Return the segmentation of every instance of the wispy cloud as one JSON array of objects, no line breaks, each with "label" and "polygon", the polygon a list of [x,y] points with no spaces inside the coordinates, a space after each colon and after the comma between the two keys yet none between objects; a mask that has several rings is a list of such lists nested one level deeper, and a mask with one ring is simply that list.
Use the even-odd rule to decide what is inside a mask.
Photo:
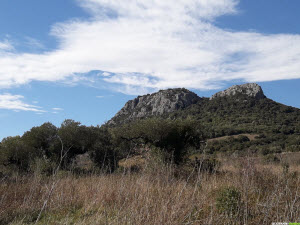
[{"label": "wispy cloud", "polygon": [[0,54],[1,52],[2,51],[10,51],[14,49],[13,45],[7,40],[3,40],[5,41],[0,41]]},{"label": "wispy cloud", "polygon": [[28,104],[23,101],[24,97],[25,96],[17,95],[12,95],[8,93],[7,93],[0,95],[0,109],[2,109],[13,110],[17,112],[20,111],[31,111],[41,113],[45,112],[45,111],[41,109],[42,108],[34,105],[32,105]]},{"label": "wispy cloud", "polygon": [[91,17],[87,21],[75,20],[54,25],[51,32],[59,41],[59,47],[55,50],[40,54],[20,53],[9,52],[10,47],[2,47],[5,51],[0,54],[0,87],[8,87],[27,83],[33,80],[46,81],[62,81],[68,79],[72,82],[83,82],[82,76],[77,76],[94,70],[107,71],[97,78],[112,84],[118,91],[130,94],[150,89],[159,89],[171,87],[182,87],[200,89],[213,89],[219,87],[223,82],[237,79],[247,81],[265,81],[300,78],[300,35],[283,34],[267,35],[256,32],[238,32],[221,29],[213,23],[216,18],[223,15],[237,13],[238,0],[147,0],[143,1],[129,0],[81,0],[80,5],[90,13]]},{"label": "wispy cloud", "polygon": [[31,37],[25,37],[26,43],[30,48],[37,49],[44,49],[45,47],[40,41]]},{"label": "wispy cloud", "polygon": [[57,111],[61,111],[65,109],[60,108],[52,108],[52,110]]}]

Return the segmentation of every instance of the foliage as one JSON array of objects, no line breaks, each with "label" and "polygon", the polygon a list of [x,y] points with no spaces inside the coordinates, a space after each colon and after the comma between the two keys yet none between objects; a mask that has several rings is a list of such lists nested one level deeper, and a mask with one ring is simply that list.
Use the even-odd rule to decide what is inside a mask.
[{"label": "foliage", "polygon": [[211,100],[204,98],[196,104],[194,104],[184,110],[180,110],[167,116],[173,118],[187,118],[189,117],[195,120],[203,126],[203,135],[208,138],[213,138],[247,133],[258,134],[261,136],[250,143],[245,142],[234,146],[228,146],[228,143],[221,143],[225,148],[217,148],[216,151],[227,151],[233,147],[236,150],[244,149],[254,145],[256,150],[259,151],[263,146],[267,148],[269,153],[281,151],[300,151],[300,110],[292,107],[281,104],[266,98],[258,100],[253,98],[242,96],[230,97],[218,98]]},{"label": "foliage", "polygon": [[177,164],[181,163],[183,161],[186,154],[186,150],[190,147],[199,148],[202,138],[202,134],[199,125],[191,120],[169,120],[152,118],[152,119],[141,120],[115,128],[112,130],[115,141],[118,145],[129,147],[129,152],[126,154],[142,153],[140,152],[146,145],[155,147],[157,153],[158,151],[165,162],[173,162]]},{"label": "foliage", "polygon": [[[189,152],[202,152],[205,140],[209,140],[205,149],[206,152],[212,154],[216,152],[242,153],[249,150],[254,153],[260,153],[264,155],[279,153],[287,151],[294,152],[300,151],[300,110],[277,103],[269,99],[258,99],[242,96],[218,98],[211,100],[204,98],[186,108],[169,114],[165,114],[160,117],[137,120],[123,125],[105,125],[94,127],[85,126],[73,120],[65,120],[59,128],[48,122],[31,129],[22,136],[4,138],[0,144],[0,166],[13,171],[28,172],[37,159],[41,159],[52,165],[58,164],[62,155],[66,154],[61,168],[69,171],[76,156],[88,153],[96,166],[107,171],[113,171],[117,166],[119,160],[132,156],[150,153],[150,157],[157,157],[165,163],[171,163],[179,164],[184,162]],[[254,139],[241,134],[256,135]],[[229,136],[228,138],[214,139],[214,138]],[[214,165],[205,161],[209,165]]]},{"label": "foliage", "polygon": [[241,207],[241,192],[234,187],[227,187],[222,189],[221,189],[218,194],[216,201],[216,206],[220,213],[224,213],[230,217],[235,216],[238,214]]},{"label": "foliage", "polygon": [[220,166],[220,162],[214,156],[211,156],[203,158],[194,157],[196,158],[192,161],[192,165],[198,170],[202,172],[207,172],[212,173],[217,171]]},{"label": "foliage", "polygon": [[269,155],[265,155],[263,159],[264,159],[265,162],[270,163],[279,163],[280,161],[280,160],[276,155],[272,154],[267,154]]},{"label": "foliage", "polygon": [[111,136],[106,127],[86,127],[73,120],[65,120],[59,128],[56,128],[52,123],[45,123],[38,127],[34,127],[22,136],[10,137],[3,139],[0,145],[0,171],[4,166],[5,170],[13,171],[16,169],[20,172],[34,172],[33,169],[40,170],[41,173],[50,174],[54,167],[58,164],[61,159],[62,155],[64,155],[62,168],[66,170],[70,170],[73,161],[77,155],[88,153],[95,164],[102,169],[108,171],[113,171],[116,166],[116,162],[115,157],[117,157],[111,142]]},{"label": "foliage", "polygon": [[12,169],[10,170],[27,171],[28,171],[30,164],[31,160],[37,157],[39,153],[25,144],[20,136],[15,136],[17,137],[12,137],[4,138],[1,143],[0,148],[0,161],[1,165],[7,167]]},{"label": "foliage", "polygon": [[42,154],[48,157],[52,157],[52,153],[50,149],[52,149],[52,146],[55,141],[57,141],[57,128],[52,124],[48,122],[47,122],[38,127],[34,127],[29,131],[25,132],[23,136],[22,137],[22,141],[28,146],[41,154]]},{"label": "foliage", "polygon": [[92,127],[91,130],[93,138],[92,139],[92,144],[89,149],[89,151],[91,158],[98,167],[103,171],[107,171],[111,172],[115,170],[117,166],[117,162],[120,158],[118,155],[117,150],[116,152],[114,147],[113,149],[112,139],[111,135],[107,127]]}]

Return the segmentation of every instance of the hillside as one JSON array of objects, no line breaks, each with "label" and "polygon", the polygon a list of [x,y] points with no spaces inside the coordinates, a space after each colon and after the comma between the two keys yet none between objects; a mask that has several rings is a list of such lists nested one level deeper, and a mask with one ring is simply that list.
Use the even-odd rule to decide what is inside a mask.
[{"label": "hillside", "polygon": [[256,84],[246,84],[244,85],[236,85],[226,90],[215,94],[210,98],[201,98],[194,93],[185,89],[173,89],[163,90],[150,95],[139,96],[133,100],[127,102],[123,108],[107,123],[110,125],[119,125],[137,120],[156,117],[167,118],[191,118],[195,119],[203,124],[208,128],[215,131],[212,137],[227,135],[244,132],[265,132],[282,133],[286,135],[291,134],[300,134],[300,109],[278,103],[266,97],[263,92],[260,86]]},{"label": "hillside", "polygon": [[101,126],[85,126],[73,120],[66,119],[59,128],[48,122],[27,131],[24,135],[4,138],[0,143],[0,224],[239,224],[270,224],[275,221],[296,221],[300,216],[299,188],[300,160],[300,109],[283,105],[267,98],[257,83],[234,86],[209,98],[202,98],[187,89],[167,89],[150,95],[140,96],[128,102],[112,120]]},{"label": "hillside", "polygon": [[45,170],[51,171],[52,166],[60,159],[62,146],[64,151],[69,149],[61,167],[68,169],[78,162],[82,156],[86,156],[96,165],[106,170],[113,171],[118,168],[118,162],[124,158],[148,154],[149,150],[158,151],[166,161],[173,161],[181,165],[190,155],[205,152],[212,154],[223,152],[229,155],[234,153],[241,155],[249,153],[266,155],[287,152],[300,152],[300,109],[278,103],[266,97],[258,84],[245,84],[231,87],[214,95],[210,98],[200,97],[188,90],[182,88],[163,90],[156,93],[140,96],[126,103],[124,107],[105,125],[94,127],[88,127],[72,120],[65,120],[59,128],[50,123],[45,123],[38,127],[34,127],[22,136],[4,138],[0,144],[0,174],[9,174],[13,171],[30,171],[39,160],[46,160]]},{"label": "hillside", "polygon": [[[232,150],[252,147],[261,151],[266,147],[276,152],[281,151],[300,151],[300,109],[284,105],[276,102],[266,97],[261,87],[256,84],[246,84],[242,85],[236,85],[225,90],[215,94],[210,98],[199,97],[194,93],[185,89],[170,89],[158,92],[151,95],[140,96],[133,100],[128,102],[107,124],[117,127],[130,122],[136,122],[142,119],[156,118],[171,119],[192,119],[202,127],[203,135],[208,139],[219,137],[250,133],[257,134],[256,140],[238,147],[228,146],[229,143],[223,143],[217,149],[223,149]],[[160,113],[155,112],[158,107]]]},{"label": "hillside", "polygon": [[186,89],[182,88],[163,90],[152,94],[148,94],[143,96],[139,96],[136,98],[127,102],[123,108],[107,123],[111,125],[116,125],[121,124],[139,119],[147,118],[155,116],[158,117],[187,108],[187,107],[196,103],[202,99],[194,93]]}]

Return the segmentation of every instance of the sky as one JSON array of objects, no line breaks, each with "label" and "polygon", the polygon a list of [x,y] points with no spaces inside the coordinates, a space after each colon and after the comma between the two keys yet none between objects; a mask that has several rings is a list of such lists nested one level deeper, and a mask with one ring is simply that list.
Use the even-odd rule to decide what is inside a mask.
[{"label": "sky", "polygon": [[37,126],[49,121],[58,126],[66,119],[73,119],[87,125],[100,125],[107,121],[129,100],[137,96],[167,88],[184,87],[193,91],[200,96],[208,97],[216,92],[227,88],[232,85],[255,82],[261,85],[267,97],[284,104],[300,108],[300,27],[299,0],[175,0],[53,0],[49,1],[31,0],[1,0],[0,8],[0,139],[9,136],[21,135],[32,127]]}]

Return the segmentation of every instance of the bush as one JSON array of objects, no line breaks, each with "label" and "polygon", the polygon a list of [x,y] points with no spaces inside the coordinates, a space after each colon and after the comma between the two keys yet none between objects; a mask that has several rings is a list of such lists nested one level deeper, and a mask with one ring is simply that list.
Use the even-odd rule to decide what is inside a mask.
[{"label": "bush", "polygon": [[282,166],[282,170],[284,175],[287,175],[289,173],[289,169],[290,167],[288,163],[283,163]]},{"label": "bush", "polygon": [[280,160],[276,155],[272,154],[267,154],[269,155],[265,155],[263,159],[264,159],[265,162],[270,163],[279,163],[280,161]]},{"label": "bush", "polygon": [[103,172],[112,172],[116,169],[117,165],[117,161],[120,159],[119,154],[115,149],[112,142],[112,137],[109,131],[106,127],[103,127],[99,128],[94,128],[93,133],[94,137],[95,136],[93,141],[89,148],[89,155],[91,159],[99,169]]},{"label": "bush", "polygon": [[24,143],[20,136],[14,136],[16,137],[12,137],[4,138],[1,143],[0,148],[0,164],[4,166],[9,170],[11,170],[17,172],[28,172],[29,167],[31,162],[39,155],[37,151],[34,149],[24,144]]},{"label": "bush", "polygon": [[56,163],[53,162],[48,159],[40,158],[36,158],[30,165],[30,171],[36,174],[37,175],[44,175],[49,176],[53,174],[57,166]]},{"label": "bush", "polygon": [[192,163],[194,167],[202,172],[206,172],[211,173],[216,172],[220,166],[220,162],[214,157],[205,158],[203,159],[199,159],[196,157],[194,161]]},{"label": "bush", "polygon": [[259,152],[261,155],[265,156],[269,154],[269,149],[268,149],[264,147],[265,148],[260,149]]},{"label": "bush", "polygon": [[136,151],[141,149],[145,146],[150,146],[158,150],[159,155],[163,157],[163,161],[167,163],[173,162],[176,164],[180,164],[184,159],[187,153],[187,149],[194,148],[199,149],[202,138],[202,134],[196,122],[191,120],[150,119],[137,121],[120,127],[113,128],[114,143],[118,146],[127,146],[131,148],[128,154],[141,153]]},{"label": "bush", "polygon": [[237,138],[237,142],[242,143],[250,141],[250,140],[247,136],[241,135]]},{"label": "bush", "polygon": [[239,190],[238,190],[234,187],[227,187],[223,189],[218,193],[218,196],[216,200],[216,206],[219,212],[222,213],[226,214],[228,216],[232,217],[237,216],[240,210],[242,204],[241,199],[241,194]]}]

